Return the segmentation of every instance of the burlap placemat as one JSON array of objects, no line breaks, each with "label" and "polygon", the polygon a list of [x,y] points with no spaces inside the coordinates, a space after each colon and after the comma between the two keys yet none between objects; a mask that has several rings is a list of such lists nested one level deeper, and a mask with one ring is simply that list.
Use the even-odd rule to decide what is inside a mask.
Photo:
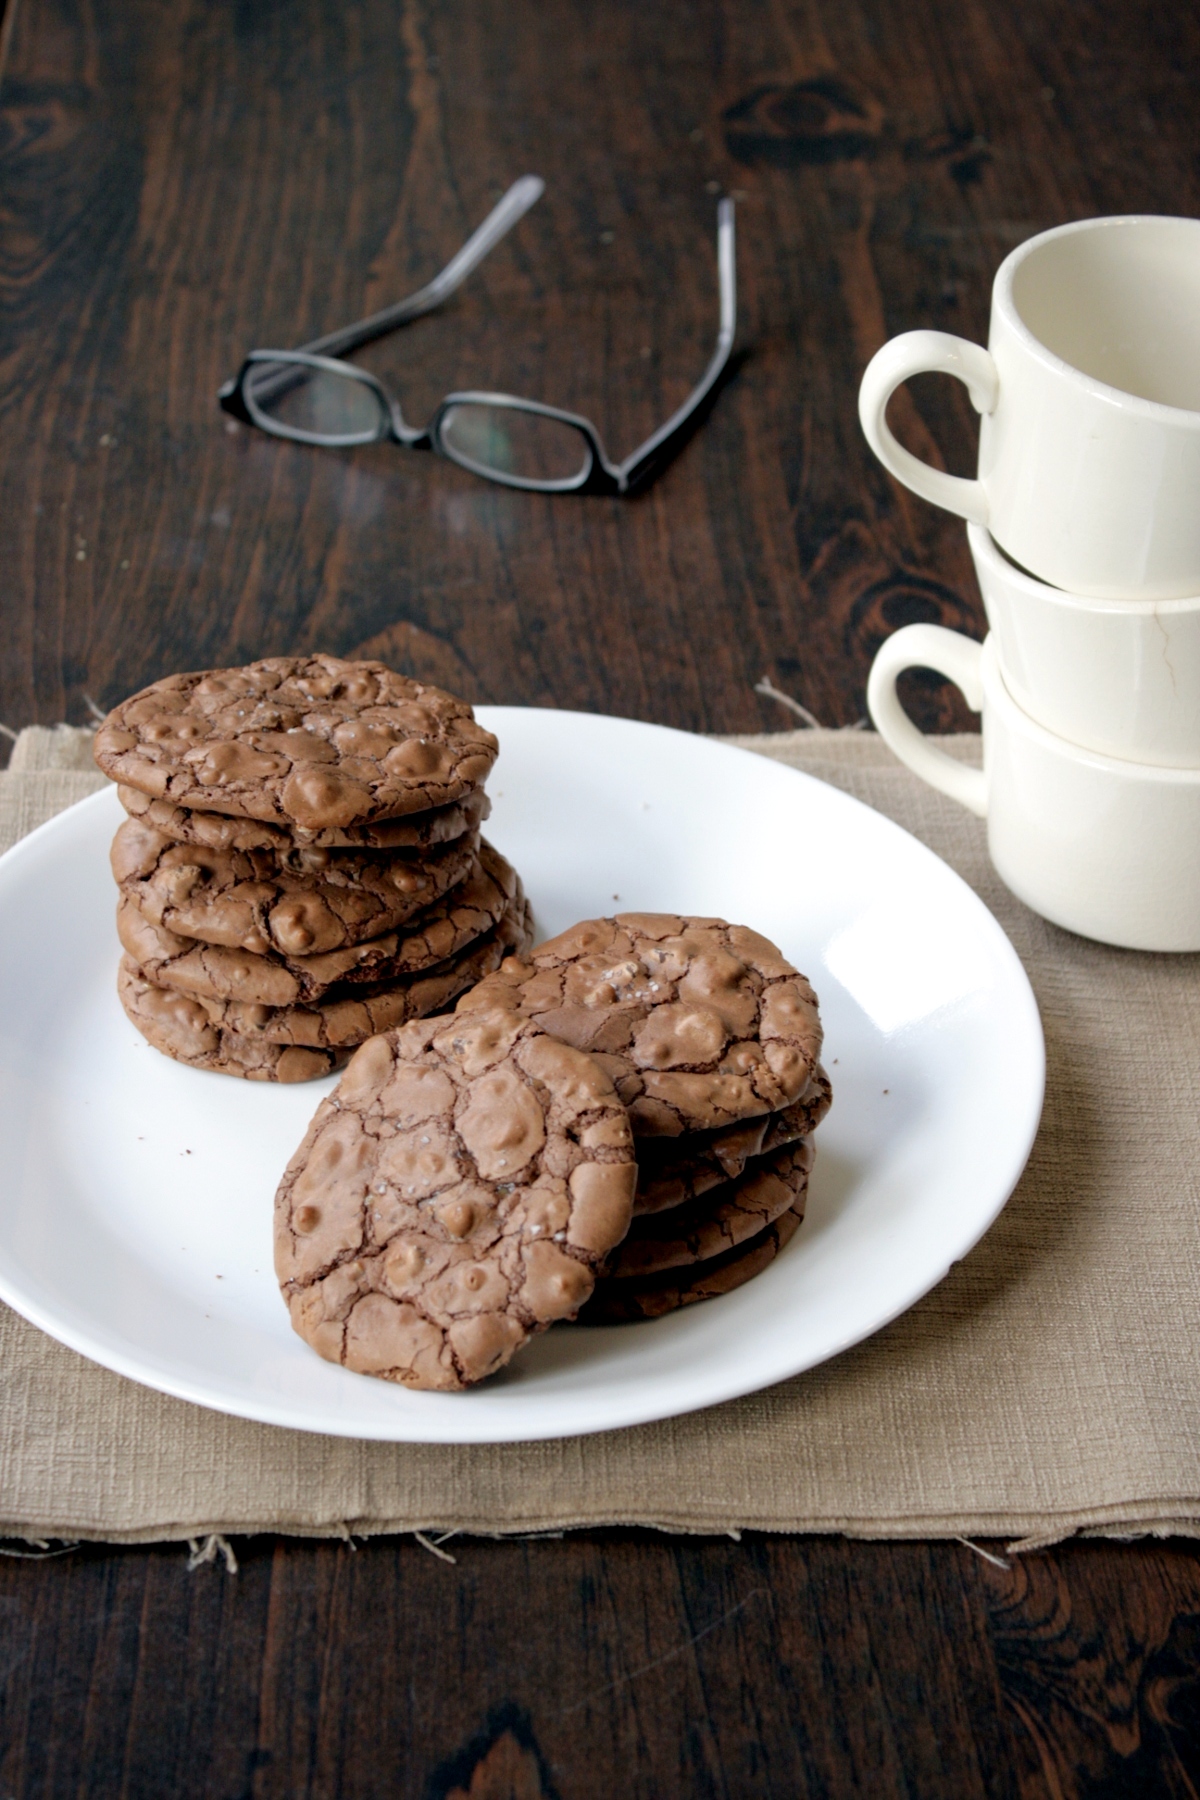
[{"label": "burlap placemat", "polygon": [[[750,1528],[890,1537],[1000,1535],[1033,1543],[1084,1529],[1117,1534],[1200,1531],[1200,997],[1197,959],[1109,951],[1048,926],[1009,896],[989,869],[981,822],[917,783],[871,734],[806,731],[738,741],[845,788],[912,830],[966,877],[1004,925],[1028,970],[1042,1010],[1049,1056],[1046,1116],[1025,1178],[985,1241],[926,1299],[877,1336],[821,1368],[748,1399],[652,1427],[534,1445],[452,1448],[348,1442],[249,1424],[165,1398],[91,1365],[0,1307],[0,1534],[140,1541],[269,1530],[319,1536],[451,1528],[496,1534],[622,1522],[704,1533]],[[0,847],[100,784],[87,773],[85,736],[63,730],[24,733],[0,782]],[[978,757],[978,740],[947,740],[960,756]]]}]

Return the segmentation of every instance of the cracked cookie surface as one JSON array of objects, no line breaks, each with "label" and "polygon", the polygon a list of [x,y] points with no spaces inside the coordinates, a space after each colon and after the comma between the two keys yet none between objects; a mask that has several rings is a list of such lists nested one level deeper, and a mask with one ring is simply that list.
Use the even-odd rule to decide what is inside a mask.
[{"label": "cracked cookie surface", "polygon": [[538,1020],[555,1038],[595,1054],[610,1072],[638,1136],[677,1137],[685,1132],[713,1130],[787,1106],[802,1094],[816,1066],[823,1040],[816,997],[806,981],[761,934],[718,919],[630,913],[581,923],[536,948],[527,959],[513,959],[460,1002],[460,1009],[504,1005]]},{"label": "cracked cookie surface", "polygon": [[269,851],[216,850],[172,841],[139,819],[126,818],[114,837],[109,860],[121,893],[150,923],[182,936],[262,955],[273,950],[287,956],[311,956],[352,946],[391,932],[437,900],[467,875],[480,847],[475,837],[466,835],[426,854],[295,847],[284,859]]},{"label": "cracked cookie surface", "polygon": [[578,1316],[578,1324],[614,1324],[659,1318],[686,1306],[720,1297],[746,1284],[764,1271],[795,1234],[803,1220],[804,1200],[802,1196],[798,1203],[752,1240],[691,1271],[672,1270],[658,1275],[626,1281],[605,1280],[598,1283],[591,1299]]},{"label": "cracked cookie surface", "polygon": [[533,934],[527,905],[522,894],[513,900],[497,926],[439,965],[398,979],[304,1004],[278,1007],[193,996],[213,1029],[275,1043],[338,1051],[355,1048],[372,1036],[408,1022],[447,1011],[461,994],[499,965],[506,955],[527,948]]},{"label": "cracked cookie surface", "polygon": [[116,706],[97,731],[93,753],[99,767],[116,782],[185,807],[319,830],[339,829],[434,808],[456,801],[484,782],[497,755],[497,740],[476,722],[467,702],[373,662],[318,656],[269,658],[246,666],[168,676]]},{"label": "cracked cookie surface", "polygon": [[286,827],[259,820],[189,809],[118,783],[118,796],[126,812],[174,841],[195,844],[214,850],[264,850],[285,853],[299,845],[327,848],[396,849],[427,850],[478,830],[490,815],[491,801],[481,788],[456,802],[430,811],[343,828],[307,829],[293,822]]},{"label": "cracked cookie surface", "polygon": [[498,1370],[531,1335],[576,1312],[592,1292],[595,1270],[628,1229],[636,1172],[629,1121],[610,1080],[595,1059],[558,1041],[509,1009],[430,1019],[372,1039],[357,1052],[334,1093],[323,1101],[280,1184],[275,1203],[276,1272],[296,1330],[319,1354],[350,1369],[420,1388],[460,1389]]},{"label": "cracked cookie surface", "polygon": [[513,867],[486,841],[481,843],[475,864],[461,883],[398,930],[362,944],[316,956],[288,957],[274,951],[258,954],[241,949],[203,943],[156,926],[124,897],[118,904],[117,923],[121,945],[154,984],[209,998],[281,1008],[321,1000],[332,989],[385,984],[442,964],[493,929],[514,904],[523,904],[523,890]]},{"label": "cracked cookie surface", "polygon": [[179,992],[162,989],[150,984],[126,955],[118,966],[118,994],[127,1016],[151,1046],[169,1057],[191,1067],[250,1080],[292,1083],[319,1078],[335,1071],[347,1061],[351,1051],[331,1051],[276,1044],[262,1038],[248,1038],[213,1025],[199,1002]]},{"label": "cracked cookie surface", "polygon": [[827,1113],[833,1097],[826,1071],[819,1064],[800,1099],[782,1109],[709,1134],[692,1134],[678,1139],[642,1139],[639,1146],[639,1178],[634,1210],[636,1218],[684,1207],[725,1182],[738,1178],[750,1163],[811,1134]]},{"label": "cracked cookie surface", "polygon": [[630,1234],[609,1258],[605,1276],[618,1280],[646,1277],[667,1270],[709,1262],[757,1236],[785,1212],[795,1208],[806,1190],[813,1159],[812,1143],[804,1137],[750,1163],[741,1175],[707,1194],[703,1200],[634,1226]]}]

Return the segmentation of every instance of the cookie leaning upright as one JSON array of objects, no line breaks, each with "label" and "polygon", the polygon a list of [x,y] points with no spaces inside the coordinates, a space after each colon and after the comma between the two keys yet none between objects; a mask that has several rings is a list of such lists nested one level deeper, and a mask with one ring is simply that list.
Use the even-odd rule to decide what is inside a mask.
[{"label": "cookie leaning upright", "polygon": [[476,722],[467,702],[375,663],[320,656],[271,658],[244,667],[168,676],[114,708],[96,734],[94,755],[99,767],[116,782],[185,808],[227,814],[313,830],[341,829],[445,806],[476,788],[488,775],[498,750],[496,739]]},{"label": "cookie leaning upright", "polygon": [[496,1371],[536,1332],[575,1313],[593,1291],[595,1271],[628,1230],[637,1172],[628,1120],[611,1082],[593,1057],[559,1042],[511,1010],[481,1011],[414,1023],[370,1040],[356,1053],[333,1094],[322,1102],[277,1191],[275,1219],[276,1269],[295,1329],[327,1360],[412,1387],[457,1390]]},{"label": "cookie leaning upright", "polygon": [[817,1000],[810,985],[767,939],[752,930],[717,919],[631,913],[583,922],[541,945],[524,959],[512,958],[458,1002],[461,1009],[505,1005],[539,1021],[554,1037],[597,1055],[609,1071],[639,1137],[676,1137],[686,1132],[709,1131],[779,1109],[800,1098],[816,1069],[823,1039]]}]

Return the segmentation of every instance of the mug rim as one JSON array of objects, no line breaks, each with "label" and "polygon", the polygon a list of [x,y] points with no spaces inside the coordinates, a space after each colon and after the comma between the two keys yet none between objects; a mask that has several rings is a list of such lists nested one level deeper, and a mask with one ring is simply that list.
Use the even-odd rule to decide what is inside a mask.
[{"label": "mug rim", "polygon": [[1111,598],[1083,595],[1040,580],[1012,560],[987,528],[968,520],[967,535],[973,559],[985,565],[997,580],[1024,592],[1041,603],[1081,613],[1098,614],[1119,614],[1148,619],[1200,611],[1200,593],[1160,600]]},{"label": "mug rim", "polygon": [[1200,409],[1185,408],[1147,399],[1087,374],[1052,351],[1034,334],[1018,312],[1012,292],[1016,270],[1027,257],[1049,240],[1092,230],[1165,223],[1186,225],[1200,231],[1200,220],[1182,215],[1144,213],[1107,215],[1071,221],[1034,234],[1011,250],[997,269],[992,288],[993,306],[1029,353],[1055,373],[1075,380],[1096,397],[1127,410],[1135,409],[1152,419],[1179,424],[1185,421],[1200,430]]},{"label": "mug rim", "polygon": [[986,719],[989,708],[999,714],[1008,728],[1026,736],[1048,753],[1066,761],[1144,785],[1200,788],[1200,769],[1144,763],[1091,750],[1051,731],[1030,716],[1016,701],[1005,682],[994,632],[990,631],[981,648],[980,674],[984,690],[985,760],[986,767]]}]

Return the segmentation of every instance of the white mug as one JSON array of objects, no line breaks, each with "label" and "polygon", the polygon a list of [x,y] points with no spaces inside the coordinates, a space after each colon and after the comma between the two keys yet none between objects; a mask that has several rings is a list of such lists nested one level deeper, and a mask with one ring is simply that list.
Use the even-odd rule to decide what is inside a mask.
[{"label": "white mug", "polygon": [[990,627],[995,636],[1003,682],[1020,708],[1053,733],[1083,747],[1136,762],[1200,769],[1200,596],[1166,601],[1113,601],[1081,597],[1037,581],[1016,568],[981,526],[969,525],[968,537]]},{"label": "white mug", "polygon": [[[1091,597],[1165,599],[1200,594],[1200,220],[1137,215],[1081,221],[1034,236],[1007,256],[994,278],[989,349],[939,331],[910,332],[888,342],[869,363],[860,388],[859,416],[870,446],[893,475],[924,498],[986,528],[1012,559],[1045,583]],[[930,370],[951,373],[964,382],[981,419],[977,480],[957,478],[923,463],[897,443],[884,418],[889,397],[909,376]]]},{"label": "white mug", "polygon": [[[1105,943],[1151,951],[1200,951],[1200,771],[1158,767],[1101,756],[1049,732],[1017,707],[1001,676],[994,634],[982,645],[936,625],[913,625],[900,630],[882,644],[869,677],[868,704],[874,724],[895,754],[920,777],[987,820],[989,854],[1004,883],[1031,908],[1060,926]],[[895,694],[897,676],[912,667],[932,668],[955,682],[974,711],[982,711],[984,767],[976,770],[951,757],[912,723]]]}]

